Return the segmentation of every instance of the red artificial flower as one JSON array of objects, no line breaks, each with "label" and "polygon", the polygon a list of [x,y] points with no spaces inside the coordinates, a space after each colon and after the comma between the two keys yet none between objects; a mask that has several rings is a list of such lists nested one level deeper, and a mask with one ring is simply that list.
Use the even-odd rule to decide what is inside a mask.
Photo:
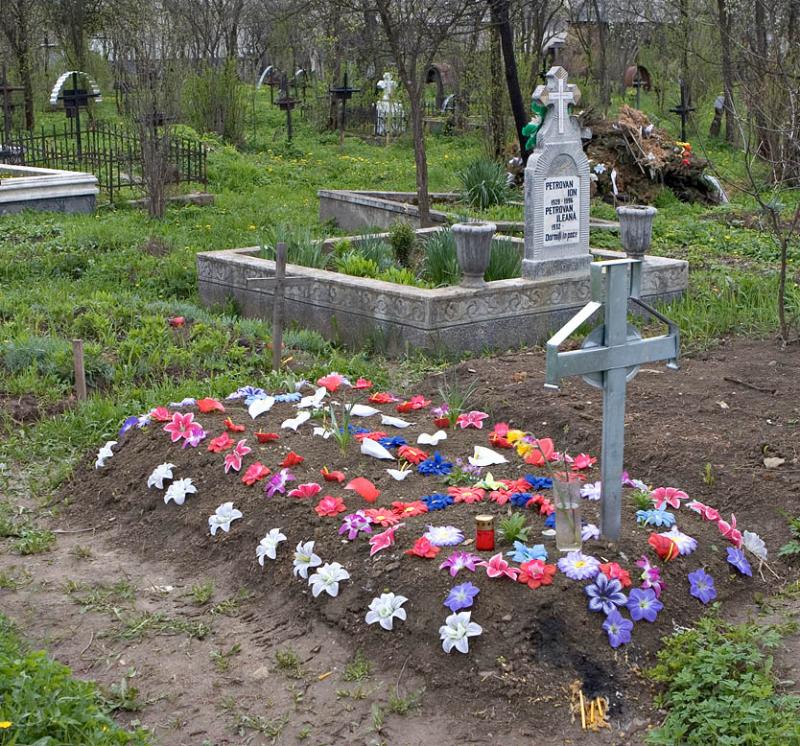
[{"label": "red artificial flower", "polygon": [[428,512],[428,509],[425,503],[421,501],[406,502],[396,501],[391,504],[392,511],[397,515],[404,518],[417,516]]},{"label": "red artificial flower", "polygon": [[424,451],[418,448],[407,445],[399,447],[397,452],[399,457],[407,461],[412,464],[417,465],[428,458],[428,454]]},{"label": "red artificial flower", "polygon": [[555,450],[553,441],[548,437],[543,439],[538,439],[534,441],[534,446],[526,455],[524,460],[527,464],[540,467],[545,465],[545,458],[549,461]]},{"label": "red artificial flower", "polygon": [[304,457],[299,455],[293,451],[290,451],[280,465],[283,468],[288,468],[299,465],[305,461]]},{"label": "red artificial flower", "polygon": [[495,447],[510,449],[513,448],[513,444],[506,438],[510,429],[508,424],[504,422],[500,422],[495,424],[493,431],[489,433],[489,444]]},{"label": "red artificial flower", "polygon": [[356,382],[354,388],[358,390],[365,390],[371,388],[373,384],[371,380],[363,378],[364,377],[359,377]]},{"label": "red artificial flower", "polygon": [[348,482],[344,489],[355,491],[360,496],[366,501],[373,504],[381,493],[370,480],[363,477],[358,477]]},{"label": "red artificial flower", "polygon": [[652,533],[649,538],[648,542],[660,558],[666,561],[674,560],[679,554],[678,546],[674,540],[660,534]]},{"label": "red artificial flower", "polygon": [[609,580],[614,579],[619,580],[624,588],[633,585],[628,571],[623,568],[616,562],[607,562],[609,563],[604,563],[599,566],[600,570]]},{"label": "red artificial flower", "polygon": [[555,508],[552,502],[541,494],[536,494],[526,503],[525,508],[532,508],[538,506],[540,515],[550,515],[555,512]]},{"label": "red artificial flower", "polygon": [[530,491],[531,484],[524,478],[519,478],[517,479],[504,479],[497,480],[506,485],[507,489],[511,491],[511,492],[522,493]]},{"label": "red artificial flower", "polygon": [[496,503],[501,506],[506,504],[510,499],[512,493],[505,489],[500,490],[496,490],[489,493],[489,500]]},{"label": "red artificial flower", "polygon": [[434,418],[434,424],[439,428],[449,428],[451,423],[449,418],[443,416]]},{"label": "red artificial flower", "polygon": [[259,462],[255,462],[250,465],[243,476],[241,481],[246,485],[251,486],[267,476],[271,473],[270,469]]},{"label": "red artificial flower", "polygon": [[207,450],[215,453],[219,453],[228,449],[234,445],[234,441],[230,436],[228,432],[225,432],[217,437],[212,439],[209,443]]},{"label": "red artificial flower", "polygon": [[521,564],[517,581],[523,584],[527,584],[529,588],[535,589],[543,585],[551,585],[556,571],[556,564],[546,564],[542,559],[535,559]]},{"label": "red artificial flower", "polygon": [[172,317],[168,317],[168,325],[174,328],[180,328],[184,327],[185,323],[185,317],[181,316],[176,316]]},{"label": "red artificial flower", "polygon": [[325,388],[329,393],[333,393],[340,388],[340,387],[344,382],[344,378],[339,374],[334,372],[322,377],[317,380],[317,385]]},{"label": "red artificial flower", "polygon": [[519,569],[510,566],[508,562],[503,558],[502,553],[497,553],[491,557],[488,562],[484,561],[477,564],[486,568],[487,575],[491,578],[497,578],[505,576],[512,580],[516,580],[519,573]]},{"label": "red artificial flower", "polygon": [[196,401],[196,404],[201,413],[209,413],[213,411],[225,412],[225,408],[218,400],[211,398],[204,398]]},{"label": "red artificial flower", "polygon": [[323,467],[320,472],[326,482],[335,482],[340,483],[345,481],[345,475],[340,471],[330,471],[327,467]]},{"label": "red artificial flower", "polygon": [[396,410],[400,413],[406,413],[424,408],[430,405],[431,401],[426,399],[421,395],[415,395],[409,400],[397,405]]},{"label": "red artificial flower", "polygon": [[448,494],[453,497],[455,503],[461,503],[472,504],[483,500],[485,496],[485,489],[474,487],[464,487],[452,486],[448,488]]},{"label": "red artificial flower", "polygon": [[305,483],[299,485],[288,493],[288,496],[303,499],[314,497],[321,491],[321,486],[316,483]]},{"label": "red artificial flower", "polygon": [[256,432],[255,436],[259,443],[266,443],[276,441],[280,438],[279,434],[275,433],[260,432]]},{"label": "red artificial flower", "polygon": [[376,392],[369,397],[368,402],[375,404],[385,404],[392,403],[398,401],[398,398],[392,394],[387,392]]},{"label": "red artificial flower", "polygon": [[430,559],[434,558],[440,552],[440,547],[432,545],[430,541],[424,537],[417,539],[413,547],[405,551],[405,554]]},{"label": "red artificial flower", "polygon": [[224,420],[224,424],[226,429],[231,432],[238,433],[245,432],[246,428],[244,425],[238,425],[233,423],[230,417],[229,417]]},{"label": "red artificial flower", "polygon": [[323,497],[315,508],[315,510],[320,517],[333,517],[347,510],[347,509],[342,498],[330,496]]},{"label": "red artificial flower", "polygon": [[355,440],[359,443],[366,439],[369,439],[377,442],[379,439],[387,437],[388,433],[381,431],[372,431],[365,433],[358,433],[354,435]]},{"label": "red artificial flower", "polygon": [[581,453],[573,459],[571,467],[574,471],[584,470],[589,468],[596,463],[597,459],[585,453]]},{"label": "red artificial flower", "polygon": [[150,418],[158,422],[168,422],[172,419],[172,415],[167,408],[163,406],[159,406],[151,410],[149,414]]},{"label": "red artificial flower", "polygon": [[371,519],[372,523],[380,526],[387,527],[392,526],[398,523],[399,517],[389,509],[385,508],[380,508],[376,509],[365,509],[364,514]]}]

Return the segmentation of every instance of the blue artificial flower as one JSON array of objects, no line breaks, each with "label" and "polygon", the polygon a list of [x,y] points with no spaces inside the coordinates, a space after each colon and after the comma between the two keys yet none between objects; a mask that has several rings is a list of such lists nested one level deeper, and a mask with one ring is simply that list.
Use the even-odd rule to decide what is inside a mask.
[{"label": "blue artificial flower", "polygon": [[123,423],[119,432],[119,437],[122,437],[129,430],[135,426],[139,426],[139,416],[131,416],[126,418]]},{"label": "blue artificial flower", "polygon": [[607,615],[616,610],[616,607],[626,604],[628,599],[622,591],[622,584],[620,580],[616,579],[610,579],[602,572],[595,575],[595,582],[585,587],[584,590],[589,599],[589,609],[592,611],[602,611]]},{"label": "blue artificial flower", "polygon": [[449,593],[444,603],[454,614],[461,609],[471,607],[475,596],[480,592],[479,588],[470,582],[466,582],[452,588]]},{"label": "blue artificial flower", "polygon": [[433,494],[424,496],[420,499],[427,505],[428,511],[441,510],[446,508],[454,504],[454,498],[448,494],[440,493],[435,493]]},{"label": "blue artificial flower", "polygon": [[663,609],[663,605],[656,596],[655,591],[650,588],[635,588],[630,591],[627,606],[633,621],[639,621],[643,619],[651,623],[655,622],[659,611]]},{"label": "blue artificial flower", "polygon": [[[353,424],[348,424],[347,428],[348,428],[349,433],[353,435],[369,433],[371,430],[362,427],[351,425]],[[344,427],[339,427],[340,432],[344,432]]]},{"label": "blue artificial flower", "polygon": [[543,490],[552,488],[552,479],[548,477],[541,477],[530,474],[523,477],[531,486],[532,491],[537,492]]},{"label": "blue artificial flower", "polygon": [[417,469],[420,474],[438,476],[444,476],[451,472],[453,467],[452,463],[444,461],[438,449],[433,455],[418,465]]},{"label": "blue artificial flower", "polygon": [[302,396],[300,392],[292,392],[288,393],[275,395],[274,399],[278,403],[295,403],[301,400]]},{"label": "blue artificial flower", "polygon": [[258,398],[265,398],[267,394],[264,390],[258,387],[248,386],[243,386],[238,389],[227,397],[228,400],[239,399],[245,398],[246,399],[254,400]]},{"label": "blue artificial flower", "polygon": [[519,508],[524,508],[532,497],[532,493],[512,493],[509,499],[512,505]]},{"label": "blue artificial flower", "polygon": [[717,596],[713,578],[701,568],[687,575],[690,585],[690,594],[700,600],[703,604],[707,604],[716,598]]},{"label": "blue artificial flower", "polygon": [[752,569],[743,551],[740,549],[732,547],[727,547],[727,562],[737,569],[742,574],[752,577]]},{"label": "blue artificial flower", "polygon": [[624,619],[618,610],[615,608],[607,616],[605,621],[602,626],[608,635],[610,645],[614,648],[616,648],[623,644],[630,642],[631,638],[631,632],[634,626],[632,621]]},{"label": "blue artificial flower", "polygon": [[555,511],[545,518],[545,524],[544,524],[546,528],[555,529],[556,523]]},{"label": "blue artificial flower", "polygon": [[667,511],[660,509],[651,509],[647,510],[637,510],[636,515],[637,521],[646,526],[649,525],[656,527],[664,527],[669,528],[675,525],[676,520],[673,514]]},{"label": "blue artificial flower", "polygon": [[513,541],[514,550],[506,553],[514,562],[521,563],[537,559],[546,561],[548,555],[544,545],[540,544],[530,547],[519,541]]},{"label": "blue artificial flower", "polygon": [[379,444],[388,449],[391,448],[397,448],[402,446],[407,445],[407,441],[400,436],[396,436],[392,437],[388,437],[380,438],[378,441]]}]

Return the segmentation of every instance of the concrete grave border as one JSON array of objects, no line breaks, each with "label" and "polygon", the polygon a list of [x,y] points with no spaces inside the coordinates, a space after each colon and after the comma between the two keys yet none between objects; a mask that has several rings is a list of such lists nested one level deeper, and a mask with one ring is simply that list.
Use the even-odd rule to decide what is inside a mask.
[{"label": "concrete grave border", "polygon": [[0,164],[0,215],[17,213],[25,210],[50,211],[68,213],[90,213],[94,212],[99,191],[96,176],[87,173],[12,165]]}]

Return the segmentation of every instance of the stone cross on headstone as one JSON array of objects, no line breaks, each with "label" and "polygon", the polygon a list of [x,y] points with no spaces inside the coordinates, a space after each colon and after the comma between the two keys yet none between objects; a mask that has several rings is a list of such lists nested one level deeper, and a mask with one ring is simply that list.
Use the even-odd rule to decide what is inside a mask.
[{"label": "stone cross on headstone", "polygon": [[[601,461],[601,533],[609,541],[618,541],[620,534],[626,385],[637,373],[641,364],[668,359],[667,367],[676,368],[680,347],[678,326],[637,298],[641,261],[627,258],[591,264],[591,280],[592,300],[547,342],[547,370],[545,387],[557,389],[561,378],[581,375],[587,383],[603,390],[603,411]],[[644,339],[627,320],[629,301],[667,325],[668,334]],[[586,338],[581,349],[562,352],[558,348],[587,321],[602,309],[605,322],[593,330]]]},{"label": "stone cross on headstone", "polygon": [[587,276],[590,262],[589,241],[589,163],[582,146],[580,122],[569,114],[568,105],[580,101],[580,92],[576,86],[567,83],[567,71],[557,66],[547,71],[547,84],[536,87],[533,98],[545,108],[544,119],[536,134],[536,146],[528,159],[525,171],[525,249],[522,272],[524,278],[534,280],[547,279],[582,278]]}]

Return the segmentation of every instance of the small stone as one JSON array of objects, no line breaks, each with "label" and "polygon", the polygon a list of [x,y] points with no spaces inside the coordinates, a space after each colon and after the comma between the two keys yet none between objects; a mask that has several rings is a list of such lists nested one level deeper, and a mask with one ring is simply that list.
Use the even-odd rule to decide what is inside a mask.
[{"label": "small stone", "polygon": [[778,457],[767,457],[763,459],[764,466],[768,469],[775,469],[779,467],[785,463],[785,459]]},{"label": "small stone", "polygon": [[506,622],[511,622],[513,618],[514,617],[510,614],[506,614],[501,617],[501,621]]}]

